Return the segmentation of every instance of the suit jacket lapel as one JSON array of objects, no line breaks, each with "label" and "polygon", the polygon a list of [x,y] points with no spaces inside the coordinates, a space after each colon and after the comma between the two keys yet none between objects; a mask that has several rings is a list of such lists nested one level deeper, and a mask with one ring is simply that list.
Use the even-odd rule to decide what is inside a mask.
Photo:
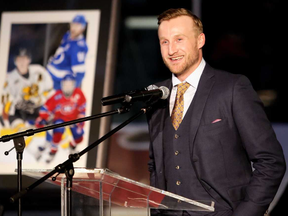
[{"label": "suit jacket lapel", "polygon": [[[194,146],[194,142],[198,129],[201,119],[203,111],[205,107],[206,102],[210,92],[213,86],[215,81],[214,78],[214,72],[212,68],[207,64],[206,65],[200,79],[198,87],[194,97],[191,105],[192,107],[192,112],[190,128],[190,142],[193,144],[190,146]],[[193,151],[193,149],[191,149],[191,154]]]}]

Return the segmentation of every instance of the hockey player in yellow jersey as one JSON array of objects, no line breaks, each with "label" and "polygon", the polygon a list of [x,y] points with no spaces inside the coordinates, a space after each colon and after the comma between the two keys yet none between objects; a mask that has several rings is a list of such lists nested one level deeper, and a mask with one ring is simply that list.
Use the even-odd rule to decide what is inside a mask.
[{"label": "hockey player in yellow jersey", "polygon": [[2,125],[7,126],[11,128],[22,127],[29,125],[34,125],[34,121],[38,116],[40,107],[45,103],[53,87],[53,82],[50,75],[45,68],[38,64],[31,64],[31,55],[27,49],[21,48],[17,54],[14,59],[15,68],[11,71],[7,73],[6,81],[4,87],[1,99],[2,111]]}]

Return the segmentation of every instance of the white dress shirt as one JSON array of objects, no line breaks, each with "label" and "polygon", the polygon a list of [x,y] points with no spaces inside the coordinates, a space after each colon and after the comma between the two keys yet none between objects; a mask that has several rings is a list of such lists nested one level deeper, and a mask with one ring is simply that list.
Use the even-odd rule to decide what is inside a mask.
[{"label": "white dress shirt", "polygon": [[[205,59],[204,61],[203,57],[200,63],[196,69],[183,81],[183,83],[187,82],[191,85],[189,87],[184,94],[184,110],[183,115],[183,119],[193,99],[198,86],[199,81],[202,74],[205,66],[206,64]],[[171,93],[169,105],[170,111],[170,117],[175,103],[177,91],[177,85],[181,83],[181,82],[173,73],[172,76],[172,85],[173,87]]]}]

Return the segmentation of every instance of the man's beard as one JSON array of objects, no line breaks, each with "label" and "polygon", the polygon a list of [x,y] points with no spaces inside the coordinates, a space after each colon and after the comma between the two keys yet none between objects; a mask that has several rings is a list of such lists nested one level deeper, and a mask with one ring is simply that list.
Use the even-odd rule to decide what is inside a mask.
[{"label": "man's beard", "polygon": [[171,63],[170,65],[169,62],[165,59],[163,58],[164,63],[172,73],[176,75],[180,75],[184,73],[188,70],[199,61],[199,53],[197,52],[195,52],[195,55],[191,56],[192,55],[188,55],[187,62],[185,58],[181,59],[185,61],[186,62],[181,63],[180,67],[175,68],[175,70]]}]

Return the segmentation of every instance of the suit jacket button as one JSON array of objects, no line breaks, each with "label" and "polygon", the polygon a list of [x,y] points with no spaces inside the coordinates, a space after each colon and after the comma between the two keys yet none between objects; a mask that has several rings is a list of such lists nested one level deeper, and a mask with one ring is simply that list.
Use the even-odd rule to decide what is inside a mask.
[{"label": "suit jacket button", "polygon": [[180,166],[176,166],[176,169],[179,170],[180,168]]},{"label": "suit jacket button", "polygon": [[178,139],[179,137],[178,133],[177,135],[176,133],[174,136],[175,139]]},{"label": "suit jacket button", "polygon": [[175,151],[175,152],[176,157],[179,153],[179,151]]},{"label": "suit jacket button", "polygon": [[180,181],[176,181],[176,185],[180,186],[179,185],[182,183]]}]

